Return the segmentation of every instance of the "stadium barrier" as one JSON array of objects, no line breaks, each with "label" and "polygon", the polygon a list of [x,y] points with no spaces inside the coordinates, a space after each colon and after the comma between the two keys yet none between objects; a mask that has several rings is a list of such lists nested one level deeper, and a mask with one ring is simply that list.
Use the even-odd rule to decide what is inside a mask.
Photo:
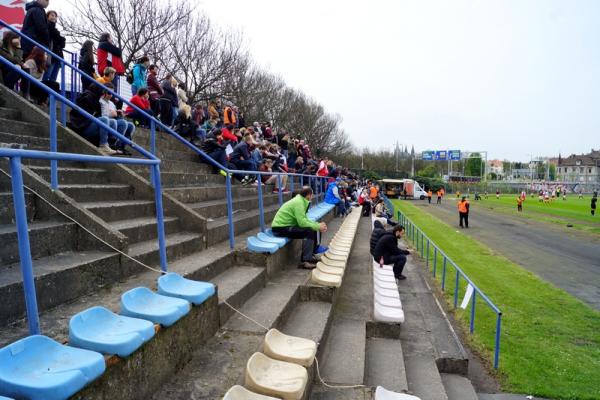
[{"label": "stadium barrier", "polygon": [[[458,309],[459,291],[459,286],[461,277],[472,289],[472,293],[470,301],[471,307],[469,321],[469,330],[472,335],[475,329],[476,309],[476,301],[478,296],[483,300],[496,316],[496,323],[494,345],[494,356],[493,365],[496,370],[499,364],[501,328],[502,320],[502,312],[476,284],[469,278],[465,272],[408,217],[398,209],[397,214],[399,223],[405,227],[405,237],[412,242],[420,256],[425,259],[428,268],[430,264],[430,256],[433,252],[433,264],[432,269],[433,277],[437,277],[437,264],[438,256],[441,256],[442,262],[442,268],[441,287],[442,291],[446,291],[446,278],[449,265],[455,268],[455,283],[453,293],[453,305],[454,309]],[[386,204],[389,204],[390,210],[394,210],[393,205],[386,198]]]}]

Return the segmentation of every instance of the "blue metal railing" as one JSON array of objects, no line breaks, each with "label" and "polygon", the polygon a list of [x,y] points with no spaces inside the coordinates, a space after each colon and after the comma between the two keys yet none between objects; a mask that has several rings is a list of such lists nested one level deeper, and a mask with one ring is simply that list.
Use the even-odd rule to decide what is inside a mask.
[{"label": "blue metal railing", "polygon": [[161,268],[162,272],[167,272],[166,255],[164,237],[163,211],[160,180],[160,159],[147,159],[121,158],[66,153],[48,152],[16,149],[0,148],[0,158],[9,157],[13,197],[13,204],[15,211],[15,220],[17,232],[20,262],[22,274],[28,324],[30,334],[40,334],[40,327],[30,245],[28,231],[27,215],[21,162],[23,158],[43,160],[87,162],[109,164],[128,164],[147,165],[153,170],[156,211],[159,239],[159,250],[161,257]]},{"label": "blue metal railing", "polygon": [[[251,175],[259,177],[264,175],[273,176],[289,175],[292,187],[294,177],[300,177],[301,186],[303,186],[304,178],[307,177],[310,185],[315,189],[315,200],[318,202],[321,197],[324,197],[322,181],[328,178],[311,175],[296,174],[273,172],[250,171],[230,169],[222,165],[210,157],[204,152],[157,119],[153,116],[124,98],[117,92],[110,89],[101,84],[72,64],[66,61],[52,52],[44,46],[31,39],[0,19],[0,25],[13,32],[34,45],[39,47],[56,59],[61,63],[62,78],[64,79],[65,67],[68,67],[72,70],[72,74],[78,75],[99,86],[104,90],[131,107],[150,121],[150,152],[152,155],[156,154],[156,131],[157,127],[168,134],[172,136],[189,149],[200,156],[207,163],[216,168],[226,172],[226,187],[228,211],[229,239],[231,249],[235,246],[233,211],[232,188],[231,175],[236,174]],[[264,208],[262,205],[262,196],[259,200],[259,208],[261,223],[261,229],[264,230]],[[65,124],[66,117],[65,108],[62,107],[63,115],[62,123]],[[281,178],[278,176],[278,188],[281,189]],[[280,189],[279,202],[281,205],[283,197]],[[61,91],[64,95],[64,83],[61,83]],[[139,150],[139,145],[135,150]],[[66,103],[70,105],[74,103]]]},{"label": "blue metal railing", "polygon": [[[448,265],[454,266],[455,272],[455,282],[453,296],[453,301],[454,309],[458,309],[459,287],[461,277],[467,283],[473,287],[473,294],[471,300],[471,307],[469,321],[469,328],[471,335],[475,330],[476,307],[476,300],[478,296],[482,298],[489,307],[496,315],[495,343],[494,344],[494,368],[497,369],[499,364],[502,312],[446,253],[438,246],[417,226],[404,214],[398,209],[397,214],[399,223],[404,226],[407,238],[412,241],[421,257],[425,259],[427,267],[429,267],[431,251],[433,254],[433,260],[432,273],[435,278],[437,274],[437,260],[441,256],[443,262],[442,269],[441,287],[445,292],[446,282],[446,278]],[[393,211],[393,205],[388,201]]]}]

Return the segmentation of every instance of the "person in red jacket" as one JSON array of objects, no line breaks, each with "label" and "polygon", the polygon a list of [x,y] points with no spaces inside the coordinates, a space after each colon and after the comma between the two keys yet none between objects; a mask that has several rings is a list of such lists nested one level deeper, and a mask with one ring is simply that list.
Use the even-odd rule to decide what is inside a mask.
[{"label": "person in red jacket", "polygon": [[[128,101],[139,108],[143,110],[148,114],[152,116],[153,114],[150,104],[149,99],[149,92],[147,88],[140,88],[137,93]],[[134,123],[139,124],[146,127],[149,127],[150,123],[149,119],[139,111],[128,105],[125,111],[126,116],[132,119]]]},{"label": "person in red jacket", "polygon": [[103,75],[104,69],[109,66],[112,66],[116,71],[117,75],[123,75],[125,72],[125,67],[122,60],[122,50],[113,44],[112,38],[109,33],[104,33],[100,35],[97,51],[98,71],[100,75]]}]

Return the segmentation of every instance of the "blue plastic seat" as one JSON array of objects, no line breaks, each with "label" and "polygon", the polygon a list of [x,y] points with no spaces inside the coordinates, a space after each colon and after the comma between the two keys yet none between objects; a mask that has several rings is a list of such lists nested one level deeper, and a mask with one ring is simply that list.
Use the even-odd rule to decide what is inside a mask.
[{"label": "blue plastic seat", "polygon": [[127,357],[155,335],[154,324],[147,320],[118,315],[103,307],[92,307],[72,317],[69,323],[69,342],[71,346],[92,350],[105,354],[115,354],[121,357]]},{"label": "blue plastic seat", "polygon": [[260,253],[268,253],[273,254],[279,249],[278,245],[274,243],[264,242],[253,236],[247,238],[247,246],[248,250],[253,252]]},{"label": "blue plastic seat", "polygon": [[14,399],[2,396],[0,396],[0,400],[14,400]]},{"label": "blue plastic seat", "polygon": [[264,242],[277,244],[280,248],[284,246],[288,243],[289,239],[285,238],[275,237],[270,236],[262,232],[260,232],[256,235],[258,239]]},{"label": "blue plastic seat", "polygon": [[187,279],[176,273],[169,273],[158,278],[158,293],[166,296],[175,297],[186,300],[195,305],[200,305],[210,297],[215,294],[215,285],[211,283]]},{"label": "blue plastic seat", "polygon": [[104,357],[99,353],[63,345],[45,336],[35,335],[20,340],[0,349],[0,388],[3,394],[17,398],[24,398],[34,400],[58,400],[67,399],[104,373],[105,367]]},{"label": "blue plastic seat", "polygon": [[138,287],[124,293],[121,297],[121,314],[127,316],[148,320],[162,325],[167,327],[172,325],[190,311],[191,307],[188,301],[174,297],[170,297],[158,294],[145,287]]}]

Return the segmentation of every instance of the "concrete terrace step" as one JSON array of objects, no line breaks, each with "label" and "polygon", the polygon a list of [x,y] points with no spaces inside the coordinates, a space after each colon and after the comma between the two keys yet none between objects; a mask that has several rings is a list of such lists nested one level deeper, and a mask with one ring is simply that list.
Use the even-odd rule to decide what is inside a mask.
[{"label": "concrete terrace step", "polygon": [[39,124],[27,122],[15,119],[0,118],[0,131],[10,133],[14,135],[22,135],[31,136],[48,137],[48,126],[46,126]]},{"label": "concrete terrace step", "polygon": [[422,399],[433,400],[449,400],[435,361],[432,356],[424,355],[411,355],[404,358],[407,374],[408,387],[410,392]]},{"label": "concrete terrace step", "polygon": [[453,374],[441,374],[442,380],[449,400],[478,400],[478,397],[473,386],[468,378],[459,375]]},{"label": "concrete terrace step", "polygon": [[[161,159],[160,169],[162,174],[163,171],[170,172],[174,172],[185,173],[189,172],[200,173],[211,173],[214,171],[210,165],[200,162],[199,159],[189,161],[175,160]],[[127,166],[141,175],[148,172],[148,168],[144,166],[133,165]]]},{"label": "concrete terrace step", "polygon": [[17,109],[12,108],[0,107],[0,118],[11,119],[20,119],[21,115],[21,112]]},{"label": "concrete terrace step", "polygon": [[161,185],[165,188],[169,187],[188,186],[221,185],[225,185],[225,178],[219,174],[205,173],[190,173],[161,171]]},{"label": "concrete terrace step", "polygon": [[[91,182],[96,183],[104,183],[108,182],[108,174],[106,170],[98,168],[87,168],[65,167],[58,167],[58,174],[59,184],[87,184]],[[32,171],[36,173],[49,182],[51,178],[50,177],[51,171],[50,167],[42,166],[31,166]]]},{"label": "concrete terrace step", "polygon": [[132,186],[125,184],[69,184],[65,185],[61,185],[59,189],[72,198],[79,202],[106,201],[120,201],[133,199],[134,193],[134,189]]},{"label": "concrete terrace step", "polygon": [[365,358],[366,336],[366,328],[365,321],[349,319],[336,318],[332,324],[331,331],[325,346],[322,358],[321,367],[321,375],[325,381],[329,383],[355,385],[364,384],[365,378]]},{"label": "concrete terrace step", "polygon": [[81,202],[80,205],[97,215],[100,218],[107,222],[113,222],[123,218],[123,216],[127,216],[131,218],[139,218],[145,216],[151,216],[155,215],[154,201],[148,200],[122,200],[124,201],[85,202]]},{"label": "concrete terrace step", "polygon": [[397,392],[407,392],[408,386],[401,343],[399,340],[380,338],[367,338],[366,357],[366,382],[367,386],[374,387],[381,385],[387,389]]},{"label": "concrete terrace step", "polygon": [[[153,240],[157,238],[157,225],[155,217],[142,217],[116,221],[109,224],[129,238],[129,245],[147,240]],[[167,235],[175,232],[179,229],[178,219],[175,217],[164,217],[164,228]]]},{"label": "concrete terrace step", "polygon": [[[14,209],[13,196],[12,192],[0,192],[0,225],[9,224],[14,224]],[[29,221],[33,220],[35,212],[35,198],[33,194],[25,192],[25,200],[27,216]]]},{"label": "concrete terrace step", "polygon": [[[259,209],[254,209],[248,211],[235,213],[233,217],[234,233],[236,236],[241,233],[257,228],[259,224]],[[208,220],[207,227],[209,233],[207,239],[207,245],[209,246],[220,241],[224,240],[229,237],[229,224],[227,215],[212,220]],[[278,203],[264,208],[264,216],[265,224],[269,224],[274,217],[279,207]]]},{"label": "concrete terrace step", "polygon": [[[224,202],[226,198],[226,185],[214,185],[212,186],[187,186],[172,188],[166,188],[163,190],[170,194],[183,203],[197,203],[197,202],[223,199]],[[232,194],[233,198],[243,197],[247,197],[252,195],[256,195],[257,191],[256,187],[248,186],[232,185]]]},{"label": "concrete terrace step", "polygon": [[[313,301],[302,301],[297,303],[294,309],[286,322],[280,330],[286,334],[310,339],[320,344],[322,339],[326,337],[330,326],[332,311],[332,303]],[[317,355],[322,350],[324,346],[320,346],[317,351]]]},{"label": "concrete terrace step", "polygon": [[[33,150],[37,150],[50,151],[50,142],[49,138],[37,136],[32,136],[24,134],[17,134],[5,132],[0,132],[0,143],[12,143],[24,145],[28,149]],[[60,149],[61,141],[57,139],[57,143]],[[7,130],[11,128],[6,126],[2,129]]]},{"label": "concrete terrace step", "polygon": [[[122,277],[119,270],[114,268],[119,264],[119,257],[117,253],[99,251],[77,252],[70,251],[38,259],[33,261],[33,266],[39,310],[43,311],[64,303],[94,291],[107,284],[117,281]],[[3,300],[0,304],[0,324],[15,320],[24,316],[25,310],[20,264],[16,263],[11,265],[3,267],[0,276],[0,296]]]},{"label": "concrete terrace step", "polygon": [[[280,327],[282,321],[285,320],[290,310],[297,301],[297,286],[278,284],[267,284],[267,286],[251,298],[241,307],[240,311],[268,328],[276,327]],[[228,331],[233,331],[261,335],[265,333],[264,329],[236,313],[228,321],[223,328]]]},{"label": "concrete terrace step", "polygon": [[[28,225],[28,229],[31,249],[31,254],[34,259],[75,249],[77,241],[76,235],[77,229],[75,224],[71,222],[55,221],[34,221]],[[5,225],[0,225],[0,243],[2,244],[0,248],[0,265],[11,264],[19,261],[18,243],[16,225],[10,224]]]},{"label": "concrete terrace step", "polygon": [[[168,260],[174,260],[202,249],[202,240],[199,234],[188,232],[179,232],[166,236],[166,248]],[[159,261],[158,241],[155,239],[135,243],[129,246],[129,255],[148,265],[157,265]]]},{"label": "concrete terrace step", "polygon": [[[220,199],[214,200],[186,204],[191,208],[198,212],[199,214],[208,218],[215,219],[226,216],[227,214],[227,203],[225,199]],[[256,210],[258,206],[258,196],[254,195],[233,199],[233,206],[234,212],[238,212],[252,210]],[[279,195],[265,192],[263,195],[263,206],[267,207],[272,205],[278,203],[278,196]],[[284,195],[284,201],[286,201],[292,196],[288,195]]]}]

